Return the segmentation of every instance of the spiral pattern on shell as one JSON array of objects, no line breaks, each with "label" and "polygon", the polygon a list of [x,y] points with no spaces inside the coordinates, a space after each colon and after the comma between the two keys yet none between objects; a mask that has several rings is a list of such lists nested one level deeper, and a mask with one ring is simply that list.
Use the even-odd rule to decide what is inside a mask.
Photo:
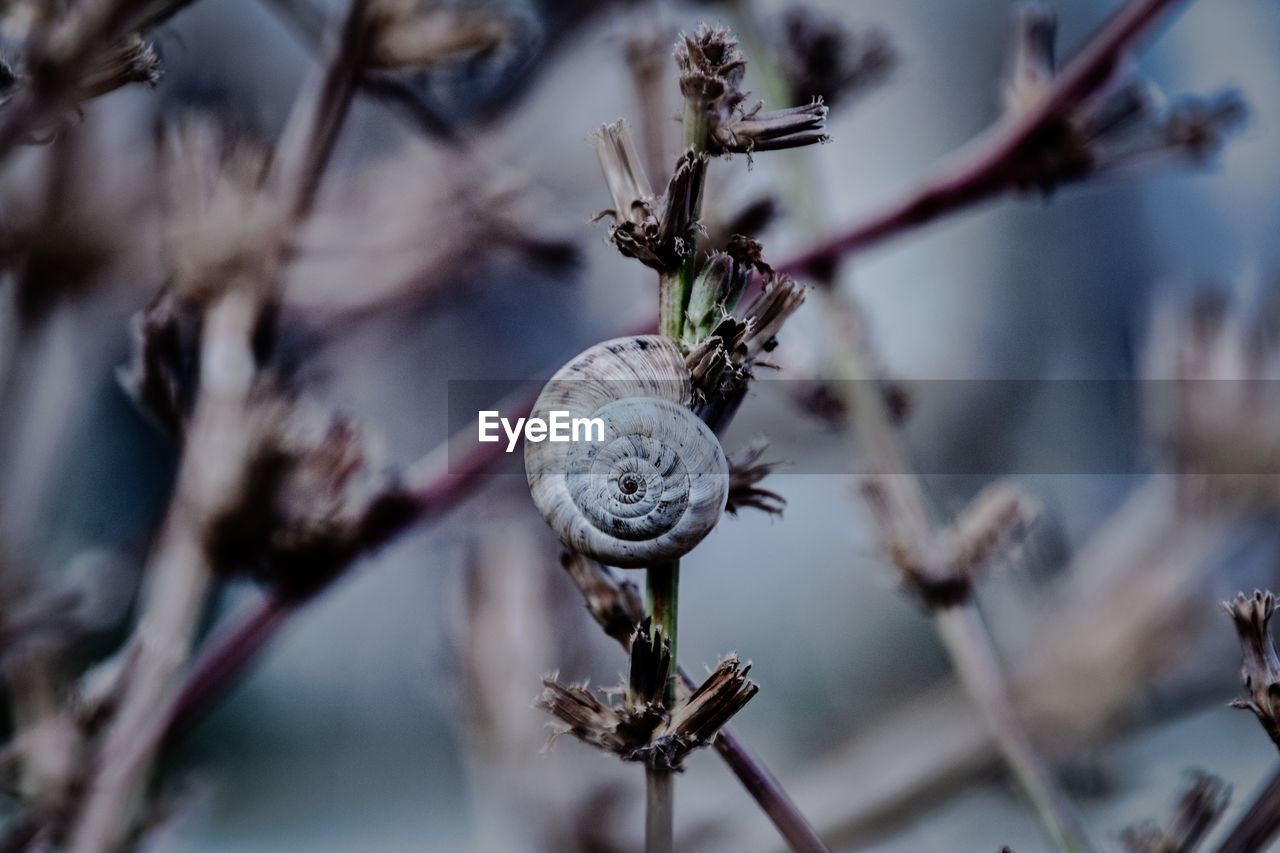
[{"label": "spiral pattern on shell", "polygon": [[610,565],[637,568],[675,559],[690,551],[719,521],[728,498],[728,462],[714,433],[690,409],[692,385],[683,355],[668,337],[651,335],[623,338],[600,343],[573,359],[553,376],[536,401],[532,416],[548,419],[550,411],[567,412],[569,418],[599,418],[604,424],[603,441],[525,442],[526,473],[534,503],[555,532],[569,547]]}]

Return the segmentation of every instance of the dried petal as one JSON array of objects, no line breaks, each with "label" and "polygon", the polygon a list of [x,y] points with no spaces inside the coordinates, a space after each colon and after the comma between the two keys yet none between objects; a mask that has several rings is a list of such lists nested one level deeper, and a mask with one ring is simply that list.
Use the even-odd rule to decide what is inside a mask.
[{"label": "dried petal", "polygon": [[730,459],[730,484],[726,511],[736,515],[743,508],[752,507],[772,515],[781,516],[786,503],[785,498],[775,492],[758,488],[757,484],[784,463],[778,462],[758,463],[768,445],[767,441],[761,438],[755,440],[740,452]]}]

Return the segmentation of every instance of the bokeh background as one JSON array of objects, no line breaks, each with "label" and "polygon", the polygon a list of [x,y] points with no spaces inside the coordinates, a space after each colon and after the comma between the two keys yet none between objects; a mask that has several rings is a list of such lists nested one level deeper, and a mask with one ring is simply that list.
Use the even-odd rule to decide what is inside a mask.
[{"label": "bokeh background", "polygon": [[[614,684],[626,661],[588,617],[517,472],[492,476],[478,498],[387,547],[294,618],[246,680],[163,763],[181,806],[154,849],[193,851],[497,851],[638,849],[644,775],[566,738],[544,753],[546,717],[530,706],[544,673]],[[604,122],[644,114],[625,56],[638,35],[668,40],[700,20],[732,24],[747,5],[773,35],[784,3],[545,3],[507,3],[521,36],[503,50],[422,82],[459,144],[445,144],[366,96],[355,106],[294,276],[284,335],[301,386],[376,428],[388,463],[409,463],[475,415],[449,409],[449,380],[542,378],[573,353],[644,318],[656,302],[653,274],[614,252],[594,215],[610,203],[587,134]],[[860,298],[887,372],[900,378],[974,381],[971,395],[918,413],[908,426],[912,449],[927,471],[979,453],[1016,475],[1022,451],[1085,445],[1147,467],[1141,436],[1090,410],[1042,412],[1019,379],[1129,379],[1138,373],[1149,315],[1160,299],[1210,285],[1256,307],[1280,270],[1280,6],[1256,0],[1198,0],[1170,22],[1134,62],[1169,94],[1238,88],[1250,106],[1249,121],[1208,168],[1171,168],[978,207],[893,240],[846,265],[839,286]],[[694,672],[737,650],[762,689],[734,723],[838,850],[1047,850],[1033,815],[1001,770],[989,738],[951,676],[928,619],[896,589],[858,496],[852,439],[799,410],[785,390],[762,382],[724,441],[729,450],[770,432],[802,437],[804,457],[765,483],[788,499],[784,517],[730,517],[683,563],[680,658]],[[1238,689],[1236,639],[1216,603],[1238,589],[1275,582],[1274,524],[1169,520],[1169,479],[1155,473],[1016,476],[1046,509],[1021,554],[985,579],[981,599],[1034,732],[1057,763],[1098,839],[1111,844],[1126,825],[1167,815],[1193,767],[1217,774],[1235,787],[1234,811],[1276,762],[1251,715],[1224,707]],[[175,449],[120,394],[113,372],[127,358],[128,320],[161,286],[153,129],[194,108],[275,136],[315,56],[271,2],[205,0],[184,11],[157,34],[165,75],[155,89],[128,88],[88,105],[70,139],[77,239],[113,247],[109,279],[62,301],[21,356],[40,378],[5,490],[40,564],[92,589],[102,630],[93,655],[111,650],[171,482]],[[998,117],[1012,5],[1004,0],[835,0],[812,4],[853,27],[875,27],[889,37],[899,60],[884,84],[831,112],[832,143],[787,156],[713,162],[710,207],[728,211],[773,195],[784,212],[763,237],[768,256],[781,257],[896,195]],[[775,851],[783,845],[715,754],[698,754],[678,783],[677,830],[685,849]],[[809,378],[819,366],[820,302],[812,302],[783,330],[779,378]],[[15,157],[3,176],[1,216],[20,221],[45,151]],[[1063,51],[1080,42],[1114,3],[1076,0],[1059,8]],[[927,477],[939,513],[953,515],[987,478]],[[227,583],[209,625],[262,594],[251,582]],[[805,215],[787,215],[796,158],[814,177]],[[673,64],[662,64],[670,116],[678,111]],[[673,154],[680,126],[665,128]]]}]

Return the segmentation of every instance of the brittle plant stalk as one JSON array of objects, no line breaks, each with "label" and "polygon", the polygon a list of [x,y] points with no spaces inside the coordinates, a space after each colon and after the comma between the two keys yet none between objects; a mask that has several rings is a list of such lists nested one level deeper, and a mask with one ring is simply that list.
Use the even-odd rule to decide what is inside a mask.
[{"label": "brittle plant stalk", "polygon": [[351,0],[336,49],[316,90],[301,99],[280,141],[282,159],[276,187],[284,200],[279,221],[263,238],[264,263],[252,274],[231,283],[210,309],[203,334],[199,395],[174,495],[157,549],[147,568],[148,597],[130,645],[120,706],[95,754],[84,801],[71,837],[71,851],[93,853],[115,849],[130,833],[151,767],[168,721],[168,701],[179,688],[178,675],[186,665],[205,595],[215,573],[205,541],[210,526],[243,485],[244,468],[252,454],[250,431],[244,427],[244,415],[258,372],[251,339],[278,294],[280,269],[292,254],[294,237],[314,205],[316,192],[350,106],[367,47],[367,0]]},{"label": "brittle plant stalk", "polygon": [[[650,567],[647,571],[647,590],[648,608],[655,624],[660,624],[670,647],[670,669],[666,675],[663,699],[668,710],[674,706],[676,698],[676,656],[678,644],[678,604],[679,560]],[[696,273],[697,253],[697,229],[687,234],[687,254],[676,271],[659,276],[659,331],[677,341],[682,340],[686,305]],[[646,853],[664,853],[673,849],[673,783],[671,770],[649,767],[646,772]],[[684,130],[684,148],[700,155],[706,151],[711,128],[711,118],[705,105],[693,98],[686,98],[683,116]],[[692,218],[695,222],[701,217],[702,185],[692,187],[693,199]]]},{"label": "brittle plant stalk", "polygon": [[[995,737],[1005,759],[1057,847],[1067,853],[1085,853],[1094,849],[1070,800],[1061,789],[1048,766],[1041,759],[1014,708],[992,640],[969,590],[960,601],[928,605],[931,618],[963,686],[980,710]],[[899,522],[898,535],[908,540],[913,551],[928,560],[935,559],[934,531],[925,490],[907,460],[876,377],[857,309],[848,298],[828,287],[828,358],[848,396],[846,403],[852,431],[884,489],[884,499]],[[929,565],[935,577],[946,573],[937,566]]]}]

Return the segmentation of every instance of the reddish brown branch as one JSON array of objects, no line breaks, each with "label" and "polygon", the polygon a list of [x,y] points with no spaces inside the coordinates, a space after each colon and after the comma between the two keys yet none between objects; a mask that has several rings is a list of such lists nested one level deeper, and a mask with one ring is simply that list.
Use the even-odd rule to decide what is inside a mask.
[{"label": "reddish brown branch", "polygon": [[825,275],[841,258],[977,202],[1017,188],[1007,167],[1038,139],[1048,125],[1068,115],[1110,78],[1126,51],[1180,0],[1130,0],[1108,19],[1055,79],[1053,84],[1035,106],[1023,114],[999,122],[955,154],[915,190],[856,221],[853,225],[774,265],[777,270],[794,275]]}]

